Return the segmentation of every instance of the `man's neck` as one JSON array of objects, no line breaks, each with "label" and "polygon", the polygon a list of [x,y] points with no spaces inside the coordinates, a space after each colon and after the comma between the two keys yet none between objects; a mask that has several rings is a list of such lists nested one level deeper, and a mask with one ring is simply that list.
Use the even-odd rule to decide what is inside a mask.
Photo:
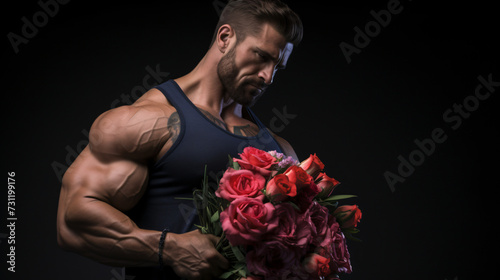
[{"label": "man's neck", "polygon": [[192,71],[184,76],[174,79],[190,100],[194,103],[209,109],[213,112],[217,112],[220,116],[224,108],[232,104],[231,101],[223,100],[224,92],[216,70],[218,61],[209,51]]}]

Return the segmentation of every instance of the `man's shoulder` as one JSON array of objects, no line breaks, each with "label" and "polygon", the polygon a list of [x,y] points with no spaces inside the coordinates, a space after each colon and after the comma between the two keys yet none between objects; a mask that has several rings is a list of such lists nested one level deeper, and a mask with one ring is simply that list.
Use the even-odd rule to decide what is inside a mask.
[{"label": "man's shoulder", "polygon": [[139,102],[129,105],[118,107],[107,111],[102,114],[96,119],[91,128],[89,136],[89,145],[92,151],[104,155],[110,155],[125,156],[130,158],[145,159],[153,157],[155,152],[167,141],[169,137],[168,122],[169,118],[176,110],[167,104],[153,101],[153,100],[144,99]]}]

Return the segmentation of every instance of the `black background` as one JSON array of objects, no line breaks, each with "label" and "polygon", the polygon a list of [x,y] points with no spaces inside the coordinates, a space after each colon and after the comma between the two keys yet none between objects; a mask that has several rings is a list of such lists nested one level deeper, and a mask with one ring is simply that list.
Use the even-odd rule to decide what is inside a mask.
[{"label": "black background", "polygon": [[[359,225],[361,242],[348,242],[354,272],[341,279],[480,279],[495,271],[497,246],[496,209],[499,128],[497,124],[500,87],[485,100],[454,130],[443,118],[443,113],[474,93],[480,75],[500,82],[498,67],[498,25],[493,5],[480,2],[441,4],[401,0],[402,11],[391,19],[359,54],[353,54],[351,64],[347,62],[339,46],[342,41],[353,45],[354,27],[364,28],[366,23],[373,20],[370,11],[386,9],[388,1],[348,1],[350,3],[293,1],[287,2],[303,18],[305,34],[302,44],[294,50],[286,70],[278,72],[274,83],[254,109],[264,123],[269,124],[277,109],[295,115],[278,133],[292,144],[301,160],[315,152],[326,165],[326,172],[343,183],[336,192],[359,195],[344,202],[359,205],[363,212],[363,220]],[[21,36],[22,16],[30,19],[40,8],[36,1],[19,1],[9,8],[3,7],[4,33],[2,59],[4,71],[2,84],[4,103],[4,170],[16,172],[16,273],[7,272],[7,228],[1,227],[1,279],[121,279],[121,269],[105,266],[59,248],[56,241],[56,215],[60,181],[53,167],[56,162],[65,166],[86,143],[85,132],[99,114],[111,108],[111,103],[142,83],[146,66],[170,73],[168,78],[176,78],[189,72],[207,51],[218,16],[212,1],[205,1],[115,2],[72,1],[59,7],[59,12],[15,53],[6,35],[11,31]],[[447,137],[404,182],[397,183],[393,193],[383,175],[387,171],[397,174],[399,154],[405,158],[417,148],[413,140],[429,138],[434,128],[443,128]],[[6,186],[2,191],[1,223],[6,224]]]}]

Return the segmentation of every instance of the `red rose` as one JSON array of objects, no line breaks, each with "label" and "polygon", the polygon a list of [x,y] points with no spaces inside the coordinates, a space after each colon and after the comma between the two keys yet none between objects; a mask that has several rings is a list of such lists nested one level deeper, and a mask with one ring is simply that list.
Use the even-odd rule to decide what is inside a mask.
[{"label": "red rose", "polygon": [[330,266],[329,268],[330,259],[314,253],[307,255],[303,262],[304,267],[307,272],[316,276],[323,277],[328,276],[330,273]]},{"label": "red rose", "polygon": [[234,158],[233,161],[236,162],[244,169],[254,170],[260,173],[267,178],[271,174],[271,170],[274,164],[276,164],[276,159],[267,152],[253,147],[246,147],[240,155],[241,159]]},{"label": "red rose", "polygon": [[278,217],[274,215],[275,207],[270,203],[264,203],[260,200],[246,197],[241,197],[232,201],[228,208],[225,209],[220,215],[221,224],[227,238],[232,246],[255,244],[260,240],[261,236],[277,228],[278,224]]},{"label": "red rose", "polygon": [[329,218],[329,210],[315,201],[311,203],[309,209],[303,214],[309,217],[312,224],[312,244],[315,246],[322,246],[326,244],[322,244],[327,237],[330,233]]},{"label": "red rose", "polygon": [[306,186],[309,186],[312,181],[313,183],[313,178],[307,173],[302,168],[295,165],[291,165],[283,174],[285,174],[289,179],[289,181],[293,183],[299,188]]},{"label": "red rose", "polygon": [[317,195],[321,198],[326,198],[330,196],[333,191],[340,183],[340,182],[333,178],[329,177],[324,173],[320,173],[316,179],[318,188],[320,189],[320,193]]},{"label": "red rose", "polygon": [[297,188],[295,184],[289,180],[287,176],[283,174],[278,174],[271,179],[268,183],[266,187],[266,194],[270,200],[276,202],[285,200],[288,197],[292,197],[296,196],[297,192]]},{"label": "red rose", "polygon": [[280,240],[288,246],[296,250],[299,255],[305,254],[312,237],[311,234],[312,230],[311,225],[311,221],[308,215],[300,215],[294,207],[289,203],[282,203],[278,205],[277,204],[275,213],[278,217],[278,227],[271,237],[271,239],[276,239]]},{"label": "red rose", "polygon": [[341,272],[342,273],[352,273],[352,267],[350,261],[350,255],[347,246],[345,237],[342,232],[340,228],[337,228],[337,230],[331,232],[333,233],[331,246],[327,249],[330,251],[331,261],[329,265],[332,272],[337,273]]},{"label": "red rose", "polygon": [[330,259],[329,267],[332,273],[336,274],[340,272],[347,273],[351,273],[352,269],[350,261],[350,255],[347,246],[345,238],[338,223],[336,221],[335,217],[331,216],[330,215],[328,233],[326,237],[321,246],[315,249],[315,253]]},{"label": "red rose", "polygon": [[297,194],[293,201],[294,201],[296,205],[300,208],[301,212],[302,213],[306,211],[310,206],[313,201],[314,197],[316,197],[319,192],[319,188],[317,186],[314,182],[311,182],[310,184],[306,186],[299,189]]},{"label": "red rose", "polygon": [[310,155],[310,157],[300,163],[300,167],[304,169],[307,173],[315,178],[316,178],[320,171],[324,170],[324,165],[318,157],[317,157],[315,153],[314,155]]},{"label": "red rose", "polygon": [[250,273],[257,275],[264,276],[265,279],[282,279],[282,275],[288,275],[295,268],[299,266],[299,257],[294,250],[279,240],[271,240],[269,241],[260,242],[247,252],[246,257],[247,267]]},{"label": "red rose", "polygon": [[356,227],[358,222],[359,222],[362,217],[362,213],[360,209],[359,209],[357,205],[342,205],[344,206],[340,206],[334,211],[333,215],[337,218],[336,219],[343,229],[344,228],[352,228]]},{"label": "red rose", "polygon": [[261,190],[264,188],[266,180],[263,176],[258,173],[248,170],[235,170],[232,168],[228,168],[221,179],[219,187],[215,192],[217,196],[225,199],[229,201],[232,201],[237,198],[242,197],[250,197],[259,199],[263,201],[264,195]]}]

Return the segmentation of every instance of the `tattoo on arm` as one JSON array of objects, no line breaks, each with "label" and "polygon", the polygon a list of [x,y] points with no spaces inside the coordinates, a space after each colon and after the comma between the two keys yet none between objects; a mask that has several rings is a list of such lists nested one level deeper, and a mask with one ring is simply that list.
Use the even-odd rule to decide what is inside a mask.
[{"label": "tattoo on arm", "polygon": [[260,130],[256,127],[249,124],[248,125],[240,126],[235,126],[234,129],[234,133],[235,135],[239,135],[247,137],[254,136],[258,135],[259,131]]},{"label": "tattoo on arm", "polygon": [[176,140],[180,132],[180,126],[181,124],[178,112],[173,112],[175,113],[172,113],[168,120],[167,124],[167,128],[170,134],[170,138],[172,141],[173,144]]},{"label": "tattoo on arm", "polygon": [[228,129],[225,123],[221,120],[217,118],[211,114],[207,111],[200,108],[198,108],[208,119],[217,125],[221,127],[226,130],[228,130]]}]

